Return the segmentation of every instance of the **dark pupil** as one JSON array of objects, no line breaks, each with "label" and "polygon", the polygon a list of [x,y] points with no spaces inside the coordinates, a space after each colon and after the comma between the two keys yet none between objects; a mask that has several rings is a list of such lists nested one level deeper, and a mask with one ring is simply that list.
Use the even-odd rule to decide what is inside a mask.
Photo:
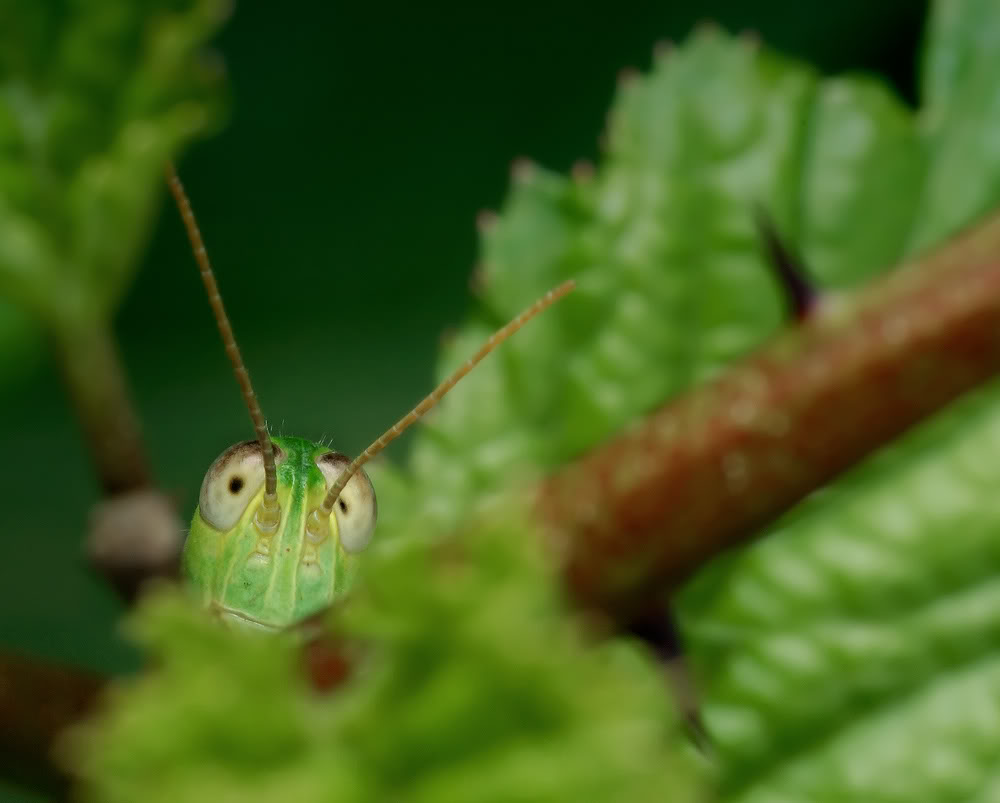
[{"label": "dark pupil", "polygon": [[348,507],[346,503],[343,499],[339,499],[339,506],[342,511],[342,512],[346,514],[347,512]]},{"label": "dark pupil", "polygon": [[233,476],[229,483],[229,489],[232,494],[236,494],[240,492],[244,486],[244,482],[241,476]]}]

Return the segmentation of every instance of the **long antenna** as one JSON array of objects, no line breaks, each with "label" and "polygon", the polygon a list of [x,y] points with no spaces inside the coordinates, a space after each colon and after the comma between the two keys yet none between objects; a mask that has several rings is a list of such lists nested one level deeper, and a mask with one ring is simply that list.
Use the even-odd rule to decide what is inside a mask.
[{"label": "long antenna", "polygon": [[466,375],[493,350],[533,318],[569,293],[575,286],[575,280],[568,280],[548,292],[507,324],[490,336],[477,352],[440,384],[408,413],[364,450],[337,478],[320,507],[310,515],[310,529],[320,533],[323,520],[328,519],[342,491],[358,470],[431,409]]},{"label": "long antenna", "polygon": [[265,474],[265,489],[263,501],[255,516],[256,525],[264,532],[272,532],[277,528],[280,512],[276,491],[277,483],[274,449],[267,429],[266,422],[231,327],[192,207],[177,173],[172,163],[167,163],[165,170],[168,186],[175,200],[188,235],[213,314],[217,323],[221,338],[246,404],[262,451]]}]

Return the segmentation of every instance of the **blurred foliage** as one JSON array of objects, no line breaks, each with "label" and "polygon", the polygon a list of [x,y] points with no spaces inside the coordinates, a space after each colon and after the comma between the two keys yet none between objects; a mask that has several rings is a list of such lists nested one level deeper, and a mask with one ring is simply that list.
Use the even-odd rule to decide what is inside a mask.
[{"label": "blurred foliage", "polygon": [[[995,489],[1000,485],[997,445],[1000,434],[1000,386],[995,382],[960,401],[790,512],[750,548],[717,562],[691,584],[678,605],[705,695],[704,717],[720,754],[724,799],[746,801],[988,800],[996,797],[995,758],[1000,747],[999,676],[997,672],[997,572],[1000,567],[1000,516]],[[857,206],[874,223],[891,222],[884,209],[909,205],[913,216],[904,227],[898,257],[936,242],[1000,201],[1000,97],[994,80],[1000,69],[1000,7],[981,0],[950,0],[934,4],[924,53],[921,109],[908,126],[921,146],[911,153],[910,175],[922,178],[899,193],[884,174],[887,164],[899,171],[902,153],[869,163],[859,178],[866,186],[886,182],[882,202]],[[882,131],[879,116],[859,130]],[[853,223],[842,235],[855,246]],[[842,191],[846,178],[842,171],[833,186]]]},{"label": "blurred foliage", "polygon": [[353,681],[326,696],[311,691],[295,641],[224,631],[175,593],[148,600],[130,627],[159,660],[156,670],[115,690],[107,716],[75,732],[63,748],[69,764],[82,765],[89,784],[86,799],[111,803],[138,801],[421,801],[425,803],[528,801],[694,801],[694,758],[684,750],[679,726],[659,667],[634,645],[620,642],[586,643],[560,596],[550,568],[538,553],[541,538],[506,508],[502,516],[460,539],[412,539],[371,555],[361,590],[328,623],[341,644],[354,646]]},{"label": "blurred foliage", "polygon": [[[598,137],[621,65],[648,66],[654,38],[684,38],[699,19],[719,19],[730,30],[750,29],[827,72],[861,68],[888,76],[906,97],[915,96],[914,56],[927,0],[848,1],[815,8],[785,0],[711,0],[697,4],[639,0],[612,18],[583,14],[571,0],[535,3],[513,0],[499,14],[488,4],[448,3],[431,8],[398,0],[380,6],[289,0],[278,13],[268,4],[242,2],[212,43],[228,72],[229,124],[216,136],[198,140],[179,160],[257,391],[277,432],[330,441],[343,452],[356,453],[428,390],[442,330],[457,325],[473,304],[467,285],[476,249],[475,211],[500,204],[508,189],[510,158],[523,152],[560,171],[599,152]],[[117,633],[121,604],[79,556],[82,530],[98,490],[88,451],[60,380],[36,335],[0,352],[0,419],[13,423],[2,438],[10,454],[25,454],[30,471],[18,460],[0,464],[0,483],[22,502],[8,512],[5,560],[0,563],[0,642],[10,648],[107,671],[134,669],[140,657]],[[176,210],[164,201],[141,266],[113,321],[157,482],[176,496],[181,511],[193,511],[204,470],[223,448],[248,436],[247,420],[208,309]],[[272,289],[277,267],[282,287],[309,287],[309,298],[329,298],[333,305],[318,314],[304,314],[301,303],[270,303],[262,316],[259,303]],[[50,463],[41,455],[59,455],[60,503],[52,505],[52,487],[37,479]],[[407,454],[406,436],[390,449],[389,459]],[[330,350],[334,330],[339,344],[332,362]]]},{"label": "blurred foliage", "polygon": [[[879,81],[858,77],[828,79],[753,42],[706,29],[658,56],[649,76],[626,78],[611,116],[604,163],[571,179],[521,164],[506,208],[484,236],[479,311],[446,349],[441,373],[463,358],[489,329],[561,279],[575,275],[580,285],[574,296],[533,323],[465,381],[416,438],[408,470],[375,469],[383,521],[355,599],[328,627],[362,645],[361,669],[344,689],[320,701],[307,690],[288,644],[240,638],[206,624],[169,595],[147,604],[133,626],[160,659],[159,668],[115,693],[109,711],[74,742],[92,800],[266,798],[278,789],[299,799],[326,799],[335,788],[343,799],[473,800],[546,799],[690,799],[692,774],[652,662],[624,642],[584,648],[531,546],[535,534],[509,518],[471,528],[455,543],[420,536],[450,528],[495,491],[557,465],[756,345],[782,323],[779,293],[761,260],[749,213],[751,201],[764,202],[826,288],[851,287],[966,224],[1000,200],[999,97],[990,85],[1000,66],[1000,10],[990,0],[938,0],[926,40],[921,108],[912,113]],[[707,569],[679,600],[686,639],[703,677],[706,725],[718,748],[720,783],[729,800],[941,800],[990,793],[991,762],[1000,747],[996,686],[995,494],[1000,470],[990,458],[1000,427],[998,389],[991,386],[959,403],[793,511],[756,545]]]},{"label": "blurred foliage", "polygon": [[[219,115],[220,68],[200,50],[224,18],[228,5],[224,0],[183,0],[79,2],[5,2],[0,5],[0,226],[0,294],[49,326],[71,326],[109,318],[134,271],[152,219],[153,203],[160,196],[163,164],[183,144],[214,125]],[[0,333],[14,335],[18,329],[7,321],[20,320],[6,307],[0,307]],[[0,341],[0,351],[15,341]]]},{"label": "blurred foliage", "polygon": [[937,3],[927,38],[923,83],[927,102],[914,114],[881,82],[865,76],[822,78],[813,69],[769,51],[750,37],[732,38],[706,26],[680,48],[660,48],[649,76],[624,75],[609,121],[604,164],[566,178],[525,162],[514,170],[514,185],[501,217],[486,224],[479,277],[480,312],[447,348],[438,373],[443,377],[501,322],[510,318],[531,298],[570,276],[580,284],[573,297],[530,325],[444,402],[415,439],[410,467],[416,482],[414,498],[388,507],[412,512],[415,504],[444,521],[456,521],[469,500],[509,482],[511,477],[556,467],[684,389],[715,374],[782,325],[783,304],[778,286],[764,262],[750,212],[755,201],[772,212],[783,235],[797,246],[819,287],[837,291],[857,285],[972,221],[1000,199],[999,97],[991,81],[1000,58],[994,39],[998,12],[988,0]]},{"label": "blurred foliage", "polygon": [[939,801],[982,797],[995,774],[995,756],[1000,744],[1000,681],[997,646],[1000,635],[1000,507],[996,492],[1000,478],[1000,383],[995,382],[959,402],[793,510],[751,547],[712,566],[688,586],[680,601],[685,634],[705,693],[704,718],[722,762],[726,800]]}]

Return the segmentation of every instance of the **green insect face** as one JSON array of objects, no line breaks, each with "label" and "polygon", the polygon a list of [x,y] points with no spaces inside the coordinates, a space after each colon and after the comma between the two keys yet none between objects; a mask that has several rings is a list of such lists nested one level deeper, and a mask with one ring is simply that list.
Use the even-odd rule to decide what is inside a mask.
[{"label": "green insect face", "polygon": [[284,437],[272,439],[238,347],[188,198],[172,164],[166,167],[167,183],[180,211],[222,340],[259,440],[238,444],[225,451],[213,464],[203,480],[199,502],[182,555],[182,573],[207,608],[226,621],[252,629],[275,630],[284,628],[326,607],[346,591],[352,577],[352,554],[365,549],[373,534],[377,514],[375,494],[368,476],[359,468],[428,412],[482,359],[535,316],[569,293],[576,284],[572,279],[562,282],[489,337],[483,345],[409,412],[368,446],[354,461],[303,439]]},{"label": "green insect face", "polygon": [[341,454],[300,438],[278,437],[273,439],[277,465],[277,492],[281,510],[279,526],[271,533],[262,532],[255,521],[255,513],[264,499],[264,470],[261,448],[256,441],[235,444],[218,457],[205,476],[182,558],[182,574],[206,606],[226,621],[255,629],[274,630],[284,628],[326,607],[345,592],[352,578],[354,554],[366,548],[374,531],[377,510],[374,490],[368,476],[361,470],[347,484],[329,518],[329,532],[318,535],[306,531],[307,516],[321,505],[324,495],[350,460]]}]

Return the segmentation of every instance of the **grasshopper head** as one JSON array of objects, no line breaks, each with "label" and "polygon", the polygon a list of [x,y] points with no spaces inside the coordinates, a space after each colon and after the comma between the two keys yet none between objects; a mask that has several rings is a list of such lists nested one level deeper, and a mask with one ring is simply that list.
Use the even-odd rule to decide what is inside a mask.
[{"label": "grasshopper head", "polygon": [[367,475],[361,470],[351,478],[326,521],[329,530],[318,534],[306,530],[306,518],[321,505],[327,491],[350,462],[349,458],[304,439],[285,437],[273,439],[277,468],[277,494],[281,512],[276,528],[261,528],[255,515],[264,498],[264,460],[258,441],[235,444],[220,455],[206,473],[183,555],[183,573],[205,604],[225,619],[257,629],[275,630],[286,627],[326,607],[346,590],[353,572],[352,555],[367,546],[375,528],[377,508],[374,490]]}]

